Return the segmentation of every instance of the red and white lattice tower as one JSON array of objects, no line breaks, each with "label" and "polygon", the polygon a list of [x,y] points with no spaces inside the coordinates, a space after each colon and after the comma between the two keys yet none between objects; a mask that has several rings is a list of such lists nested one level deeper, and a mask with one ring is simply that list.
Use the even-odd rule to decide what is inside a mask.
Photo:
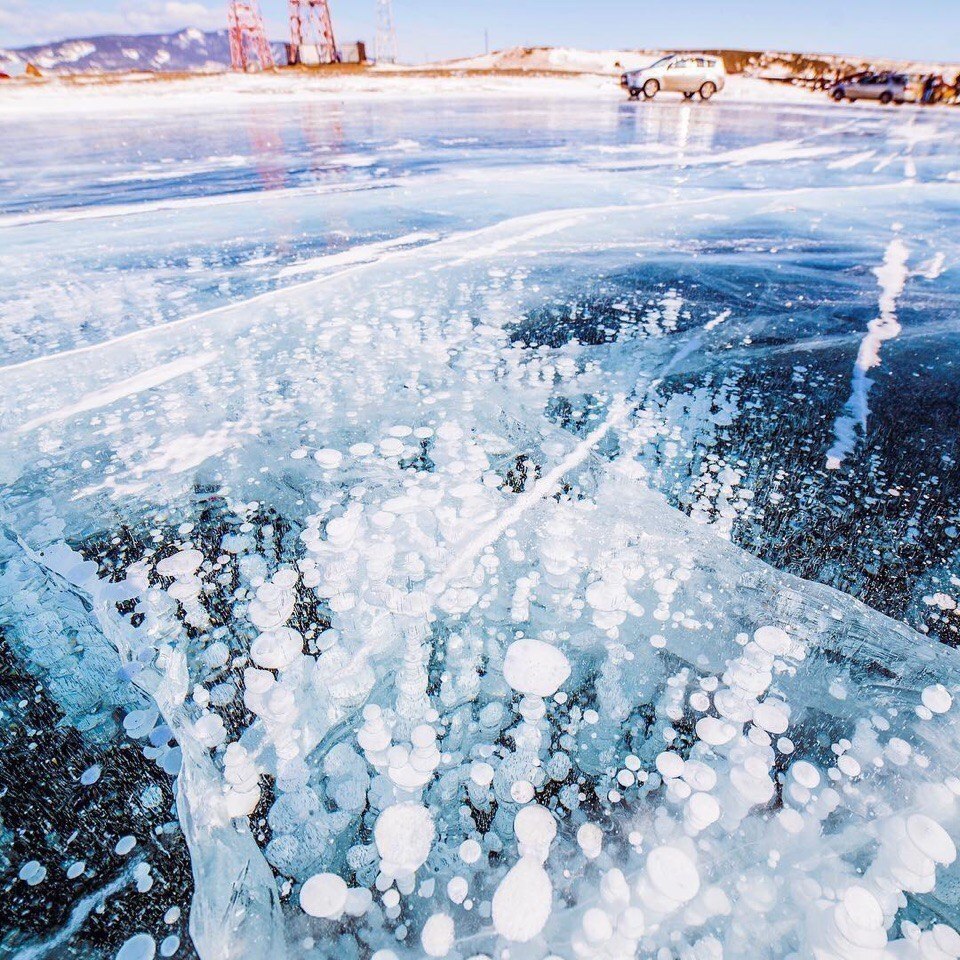
[{"label": "red and white lattice tower", "polygon": [[291,32],[291,62],[308,64],[338,63],[341,59],[335,40],[328,0],[289,0]]},{"label": "red and white lattice tower", "polygon": [[236,70],[246,71],[257,61],[261,70],[274,68],[274,61],[257,0],[231,0],[228,9],[228,32],[232,67]]}]

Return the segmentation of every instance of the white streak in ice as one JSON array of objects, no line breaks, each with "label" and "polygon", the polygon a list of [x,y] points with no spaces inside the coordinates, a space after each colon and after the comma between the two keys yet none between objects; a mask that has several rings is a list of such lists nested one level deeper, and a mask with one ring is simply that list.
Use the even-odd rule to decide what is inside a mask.
[{"label": "white streak in ice", "polygon": [[123,874],[101,889],[90,894],[76,903],[66,923],[56,934],[46,941],[26,946],[13,956],[10,960],[39,960],[67,943],[80,928],[93,910],[100,907],[114,894],[131,882],[135,868],[140,861],[137,861]]},{"label": "white streak in ice", "polygon": [[723,311],[705,324],[704,329],[706,332],[714,329],[730,317],[732,311],[728,309]]},{"label": "white streak in ice", "polygon": [[378,259],[384,252],[438,240],[439,234],[428,232],[415,232],[388,240],[355,246],[335,253],[308,259],[297,263],[290,264],[279,271],[278,276],[282,278],[322,272],[334,268],[370,262]]},{"label": "white streak in ice", "polygon": [[925,279],[930,280],[936,280],[944,271],[946,259],[943,252],[939,252],[926,264],[925,264],[919,275]]},{"label": "white streak in ice", "polygon": [[581,441],[554,467],[534,484],[530,490],[519,495],[512,506],[500,514],[497,519],[481,529],[461,544],[452,557],[443,574],[433,579],[426,590],[433,596],[440,596],[450,584],[470,574],[472,563],[486,547],[494,543],[530,509],[556,492],[565,475],[583,463],[610,430],[623,424],[629,409],[625,397],[617,395],[612,404],[609,413],[604,422]]},{"label": "white streak in ice", "polygon": [[857,440],[856,429],[859,425],[862,434],[866,432],[869,413],[868,394],[873,382],[866,373],[880,364],[880,349],[884,341],[897,337],[901,330],[896,313],[897,299],[902,292],[908,275],[907,264],[908,248],[898,237],[888,244],[883,264],[873,270],[881,290],[879,301],[880,315],[869,322],[866,335],[862,339],[853,370],[850,396],[845,405],[844,412],[834,423],[835,444],[827,451],[827,469],[838,469],[845,458],[855,447]]},{"label": "white streak in ice", "polygon": [[57,409],[28,421],[19,428],[19,432],[24,433],[46,424],[59,421],[112,404],[126,397],[140,393],[197,370],[209,363],[218,356],[214,353],[208,352],[190,357],[183,357],[172,362],[154,367],[104,388],[85,394],[76,403]]}]

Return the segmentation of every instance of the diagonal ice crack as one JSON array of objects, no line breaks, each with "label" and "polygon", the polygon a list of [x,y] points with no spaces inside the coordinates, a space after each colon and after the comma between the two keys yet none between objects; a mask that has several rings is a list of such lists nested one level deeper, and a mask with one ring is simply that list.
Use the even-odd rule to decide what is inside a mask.
[{"label": "diagonal ice crack", "polygon": [[496,518],[464,541],[455,551],[443,574],[433,579],[427,587],[429,594],[437,598],[450,584],[468,575],[471,563],[481,554],[486,547],[493,544],[531,509],[558,490],[564,476],[584,462],[590,454],[610,431],[624,422],[629,409],[625,396],[617,395],[604,422],[581,441],[558,463],[547,473],[534,483],[530,490],[520,494],[515,503]]}]

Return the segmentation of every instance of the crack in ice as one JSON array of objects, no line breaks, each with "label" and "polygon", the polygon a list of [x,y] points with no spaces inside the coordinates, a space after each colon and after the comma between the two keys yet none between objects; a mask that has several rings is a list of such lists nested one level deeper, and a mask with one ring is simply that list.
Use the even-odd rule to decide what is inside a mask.
[{"label": "crack in ice", "polygon": [[896,338],[901,330],[896,311],[898,298],[903,291],[908,275],[907,265],[908,249],[901,239],[895,237],[887,247],[883,264],[873,270],[881,290],[879,301],[880,314],[868,324],[867,332],[862,339],[853,370],[850,395],[845,405],[844,412],[834,423],[835,444],[827,451],[827,469],[836,470],[857,444],[857,427],[865,437],[870,412],[868,395],[874,381],[867,375],[870,370],[880,365],[880,350],[885,341]]}]

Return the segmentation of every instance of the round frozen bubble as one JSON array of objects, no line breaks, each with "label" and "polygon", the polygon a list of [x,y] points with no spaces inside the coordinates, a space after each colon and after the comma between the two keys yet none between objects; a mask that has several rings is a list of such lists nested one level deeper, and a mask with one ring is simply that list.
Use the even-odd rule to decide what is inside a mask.
[{"label": "round frozen bubble", "polygon": [[470,770],[470,775],[473,782],[479,786],[488,786],[493,780],[495,772],[491,765],[482,761],[477,761],[472,764]]},{"label": "round frozen bubble", "polygon": [[154,939],[147,933],[138,933],[126,940],[116,955],[116,960],[152,960],[156,953],[156,945]]},{"label": "round frozen bubble", "polygon": [[461,860],[468,864],[476,863],[480,858],[482,851],[480,844],[475,839],[467,839],[462,842],[459,848],[459,855]]},{"label": "round frozen bubble", "polygon": [[706,712],[710,706],[710,699],[707,694],[697,691],[690,695],[689,700],[691,707],[699,712]]},{"label": "round frozen bubble", "polygon": [[676,847],[665,845],[656,848],[650,852],[646,865],[646,870],[651,882],[660,893],[678,903],[687,903],[698,893],[700,885],[700,878],[695,864],[685,853]]},{"label": "round frozen bubble", "polygon": [[590,823],[584,823],[578,830],[576,835],[578,844],[587,859],[594,859],[599,856],[602,849],[603,837],[603,832],[597,825]]},{"label": "round frozen bubble", "polygon": [[453,946],[455,938],[455,927],[453,919],[449,915],[442,913],[435,913],[428,918],[421,932],[421,943],[426,954],[431,957],[441,958],[447,956]]},{"label": "round frozen bubble", "polygon": [[932,713],[939,714],[949,711],[952,705],[952,696],[943,684],[936,684],[925,687],[921,694],[921,700],[924,706],[928,708]]},{"label": "round frozen bubble", "polygon": [[613,868],[606,871],[603,875],[600,882],[600,894],[604,902],[615,905],[619,908],[629,903],[630,899],[630,887],[621,869]]},{"label": "round frozen bubble", "polygon": [[856,759],[848,754],[844,754],[837,759],[837,768],[845,775],[852,778],[859,776],[861,772],[861,765]]},{"label": "round frozen bubble", "polygon": [[46,876],[47,872],[46,868],[39,861],[33,860],[23,865],[18,872],[18,877],[30,886],[35,886],[41,883]]},{"label": "round frozen bubble", "polygon": [[181,941],[179,936],[175,935],[169,935],[161,942],[160,951],[161,956],[166,958],[174,956],[179,949]]},{"label": "round frozen bubble", "polygon": [[703,792],[696,792],[691,795],[688,802],[688,809],[693,824],[700,829],[704,829],[717,821],[720,817],[721,811],[719,803],[711,794]]},{"label": "round frozen bubble", "polygon": [[394,437],[387,437],[380,441],[379,445],[380,453],[385,457],[395,457],[399,456],[403,453],[404,447],[402,441]]},{"label": "round frozen bubble", "polygon": [[774,655],[782,655],[790,649],[790,639],[788,634],[781,628],[774,626],[762,626],[754,632],[754,641],[765,651]]},{"label": "round frozen bubble", "polygon": [[464,901],[469,891],[469,885],[467,879],[461,876],[456,876],[451,878],[447,885],[447,894],[449,898],[453,903],[460,904]]},{"label": "round frozen bubble", "polygon": [[709,745],[714,746],[722,745],[733,739],[737,732],[737,728],[733,724],[718,718],[709,716],[698,719],[695,728],[698,738]]},{"label": "round frozen bubble", "polygon": [[937,947],[950,956],[960,957],[960,934],[952,928],[945,924],[935,924],[931,932],[933,940]]},{"label": "round frozen bubble", "polygon": [[873,894],[863,887],[859,886],[851,886],[842,894],[842,901],[845,912],[857,927],[868,928],[882,928],[884,924],[884,916],[882,907]]},{"label": "round frozen bubble", "polygon": [[347,902],[348,887],[344,880],[334,873],[321,873],[313,876],[304,882],[299,897],[301,907],[309,916],[324,918],[338,918],[342,913]]},{"label": "round frozen bubble", "polygon": [[655,762],[657,769],[663,777],[671,779],[680,777],[683,773],[684,769],[684,760],[679,754],[673,751],[664,751],[658,755]]},{"label": "round frozen bubble", "polygon": [[956,848],[951,838],[944,828],[929,816],[922,814],[913,814],[907,819],[906,826],[907,835],[916,848],[926,856],[938,863],[946,865],[952,863],[956,857]]},{"label": "round frozen bubble", "polygon": [[533,800],[535,793],[534,786],[530,781],[524,780],[517,780],[512,783],[510,789],[511,798],[518,804],[526,804]]},{"label": "round frozen bubble", "polygon": [[379,815],[374,828],[374,840],[386,872],[391,873],[415,872],[426,860],[430,853],[435,833],[433,818],[428,809],[416,802],[403,802],[387,808]]},{"label": "round frozen bubble", "polygon": [[584,934],[589,942],[596,944],[604,943],[613,936],[613,926],[607,913],[602,909],[595,907],[587,910],[584,914],[582,921],[582,926]]},{"label": "round frozen bubble", "polygon": [[348,889],[346,902],[344,910],[347,915],[356,917],[365,915],[372,905],[373,896],[370,890],[364,887],[356,887]]},{"label": "round frozen bubble", "polygon": [[695,791],[711,791],[717,784],[717,774],[711,767],[701,761],[689,760],[684,763],[682,776],[684,780]]},{"label": "round frozen bubble", "polygon": [[532,803],[518,812],[514,819],[514,831],[517,838],[521,856],[532,856],[542,862],[547,858],[551,844],[557,834],[557,826],[553,815],[544,807]]},{"label": "round frozen bubble", "polygon": [[343,455],[340,451],[330,448],[318,449],[314,454],[314,459],[320,466],[326,469],[334,469],[340,465],[343,459]]},{"label": "round frozen bubble", "polygon": [[279,627],[262,633],[252,643],[250,649],[251,659],[260,667],[267,669],[283,669],[290,665],[303,651],[303,639],[299,632],[289,627]]},{"label": "round frozen bubble", "polygon": [[789,769],[790,776],[800,785],[809,790],[815,789],[820,782],[820,774],[816,767],[806,761],[801,760],[792,764]]},{"label": "round frozen bubble", "polygon": [[119,855],[124,856],[133,850],[137,843],[136,838],[131,835],[128,835],[121,838],[117,843],[115,847],[115,852]]},{"label": "round frozen bubble", "polygon": [[803,816],[795,809],[788,807],[784,807],[777,815],[776,819],[778,824],[789,834],[798,834],[803,830],[804,824]]},{"label": "round frozen bubble", "polygon": [[789,714],[786,705],[776,700],[768,699],[757,705],[753,711],[753,721],[763,730],[771,734],[778,735],[784,733],[789,725]]},{"label": "round frozen bubble", "polygon": [[552,911],[552,884],[545,870],[533,857],[522,857],[503,878],[495,891],[492,902],[492,918],[496,931],[507,940],[521,943],[530,941],[542,931]]},{"label": "round frozen bubble", "polygon": [[544,697],[548,697],[554,694],[570,675],[571,670],[569,662],[564,653],[555,646],[535,638],[522,638],[511,643],[507,651],[503,667],[504,678],[513,689],[523,694]]},{"label": "round frozen bubble", "polygon": [[100,764],[94,764],[84,771],[80,778],[80,783],[83,785],[88,786],[97,782],[101,776],[102,768]]},{"label": "round frozen bubble", "polygon": [[196,572],[204,558],[200,551],[193,549],[187,549],[165,558],[157,564],[156,571],[160,576],[177,578],[190,577]]}]

